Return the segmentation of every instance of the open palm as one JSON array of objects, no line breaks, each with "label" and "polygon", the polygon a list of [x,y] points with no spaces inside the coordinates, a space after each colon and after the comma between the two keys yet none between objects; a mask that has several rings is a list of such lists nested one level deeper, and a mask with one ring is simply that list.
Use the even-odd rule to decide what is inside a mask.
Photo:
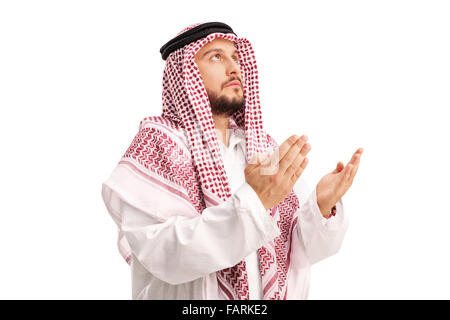
[{"label": "open palm", "polygon": [[318,183],[316,187],[316,193],[318,206],[322,213],[324,215],[328,214],[331,209],[341,198],[345,194],[352,184],[358,168],[363,149],[359,148],[353,155],[351,159],[345,167],[343,163],[339,162],[334,170],[323,177]]}]

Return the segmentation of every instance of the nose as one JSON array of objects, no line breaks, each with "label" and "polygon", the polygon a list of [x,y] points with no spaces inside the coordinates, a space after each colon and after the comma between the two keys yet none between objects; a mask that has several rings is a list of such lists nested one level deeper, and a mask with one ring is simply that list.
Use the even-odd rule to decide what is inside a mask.
[{"label": "nose", "polygon": [[227,63],[226,72],[228,77],[237,76],[240,80],[241,76],[240,69],[238,63],[232,59]]}]

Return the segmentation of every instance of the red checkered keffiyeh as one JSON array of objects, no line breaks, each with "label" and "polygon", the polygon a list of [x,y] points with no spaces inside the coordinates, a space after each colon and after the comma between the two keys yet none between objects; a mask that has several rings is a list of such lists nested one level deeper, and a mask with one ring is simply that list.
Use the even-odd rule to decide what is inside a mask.
[{"label": "red checkered keffiyeh", "polygon": [[[230,33],[213,33],[172,52],[167,58],[163,76],[162,115],[145,118],[140,122],[139,131],[119,163],[129,167],[173,195],[174,201],[189,201],[193,210],[182,214],[193,217],[201,214],[204,209],[210,206],[217,206],[231,196],[229,184],[224,166],[207,93],[194,57],[200,48],[218,37],[233,41],[238,50],[245,100],[245,110],[239,111],[231,117],[230,124],[245,129],[247,158],[248,163],[256,153],[268,151],[273,152],[278,146],[263,128],[258,85],[258,72],[254,52],[248,40]],[[292,191],[281,203],[271,209],[270,213],[277,223],[282,234],[259,249],[260,271],[262,277],[263,299],[286,299],[288,276],[291,257],[292,234],[297,221],[297,211],[299,207],[299,199]],[[246,265],[244,259],[236,265],[216,272],[219,287],[225,299],[249,299]],[[119,227],[119,246],[121,254],[130,264],[131,250]],[[194,24],[180,32],[180,34],[198,25]],[[172,214],[167,211],[167,219]],[[116,221],[120,222],[120,217],[115,217]]]}]

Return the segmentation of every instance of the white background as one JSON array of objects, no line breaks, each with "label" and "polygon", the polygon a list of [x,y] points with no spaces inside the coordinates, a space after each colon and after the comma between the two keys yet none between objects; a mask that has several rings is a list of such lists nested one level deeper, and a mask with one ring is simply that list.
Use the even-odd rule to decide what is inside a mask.
[{"label": "white background", "polygon": [[116,250],[116,228],[101,199],[101,184],[109,175],[135,135],[141,118],[161,113],[162,60],[158,49],[185,27],[196,22],[220,21],[229,24],[239,36],[247,37],[254,46],[259,69],[263,119],[266,130],[282,143],[291,133],[308,134],[312,148],[305,177],[311,187],[339,161],[347,162],[358,147],[365,148],[359,170],[352,187],[342,199],[351,223],[340,253],[312,266],[310,299],[450,299],[449,212],[448,200],[450,156],[448,151],[450,94],[450,4],[446,1],[224,1],[0,1],[0,132],[1,140],[0,299],[131,299],[130,269]]}]

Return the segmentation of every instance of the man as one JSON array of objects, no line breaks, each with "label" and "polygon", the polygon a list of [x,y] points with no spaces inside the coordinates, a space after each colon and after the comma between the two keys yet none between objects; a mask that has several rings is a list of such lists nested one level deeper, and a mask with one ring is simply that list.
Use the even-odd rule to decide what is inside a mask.
[{"label": "man", "polygon": [[301,175],[308,163],[306,156],[310,149],[307,136],[291,136],[279,146],[263,128],[259,98],[258,75],[253,48],[247,39],[238,37],[228,25],[218,22],[190,25],[160,49],[166,64],[163,77],[163,110],[161,116],[144,118],[141,122],[138,133],[107,181],[102,186],[102,197],[119,230],[119,250],[132,269],[132,299],[306,299],[308,294],[310,265],[336,253],[340,247],[348,226],[348,219],[344,214],[341,198],[351,185],[358,168],[362,149],[358,149],[346,166],[340,161],[335,170],[325,175],[311,193]]}]

